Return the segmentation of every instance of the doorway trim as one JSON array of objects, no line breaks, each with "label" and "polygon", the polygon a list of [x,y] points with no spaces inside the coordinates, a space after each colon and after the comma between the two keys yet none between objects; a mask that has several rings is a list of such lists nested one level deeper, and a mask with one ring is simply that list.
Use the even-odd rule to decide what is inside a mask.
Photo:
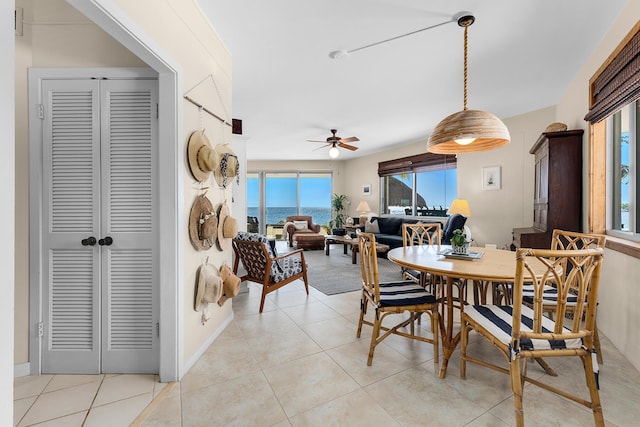
[{"label": "doorway trim", "polygon": [[[182,83],[180,66],[139,27],[110,0],[66,0],[73,6],[152,68],[158,79],[160,119],[158,123],[158,170],[162,171],[158,177],[158,188],[163,188],[158,194],[159,228],[158,239],[160,343],[159,375],[162,382],[177,381],[183,376],[183,295],[183,252],[179,243],[185,240],[179,225],[183,209],[180,202],[183,198],[182,178],[185,160],[183,150],[179,149],[179,137],[182,133],[182,115],[181,100]],[[38,145],[41,141],[40,134],[30,131],[30,254],[30,348],[29,353],[31,374],[39,374],[41,370],[41,340],[38,334],[38,325],[40,321],[42,300],[41,265],[36,263],[41,244],[41,236],[34,232],[41,217],[41,188],[33,188],[40,181],[33,176],[41,164]],[[38,104],[36,94],[29,92],[29,123],[38,121],[34,106]],[[69,76],[73,69],[59,68],[58,72]],[[49,73],[46,77],[55,77]]]}]

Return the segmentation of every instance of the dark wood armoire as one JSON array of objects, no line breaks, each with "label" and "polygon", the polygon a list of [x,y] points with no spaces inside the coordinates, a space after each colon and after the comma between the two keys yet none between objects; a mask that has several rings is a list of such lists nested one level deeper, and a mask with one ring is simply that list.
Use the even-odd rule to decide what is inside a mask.
[{"label": "dark wood armoire", "polygon": [[552,230],[557,229],[572,231],[581,231],[582,225],[582,142],[583,130],[569,130],[556,132],[543,132],[529,151],[535,158],[534,217],[532,227],[513,229],[514,246],[518,247],[541,248],[551,248]]}]

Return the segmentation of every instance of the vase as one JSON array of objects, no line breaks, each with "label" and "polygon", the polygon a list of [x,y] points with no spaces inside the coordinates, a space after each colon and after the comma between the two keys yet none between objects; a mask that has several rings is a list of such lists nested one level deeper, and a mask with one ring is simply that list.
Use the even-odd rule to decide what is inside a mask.
[{"label": "vase", "polygon": [[465,241],[462,245],[458,245],[452,244],[452,252],[456,254],[467,254],[471,242]]}]

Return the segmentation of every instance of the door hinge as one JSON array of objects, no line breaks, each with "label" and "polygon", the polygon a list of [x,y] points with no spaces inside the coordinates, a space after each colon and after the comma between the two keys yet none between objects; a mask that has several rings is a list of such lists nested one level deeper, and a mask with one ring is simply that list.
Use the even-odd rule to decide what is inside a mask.
[{"label": "door hinge", "polygon": [[37,106],[37,110],[38,118],[40,119],[44,119],[44,105],[42,104],[38,104]]},{"label": "door hinge", "polygon": [[159,338],[160,328],[159,323],[156,323],[156,330],[157,338]]},{"label": "door hinge", "polygon": [[43,322],[39,322],[38,325],[38,336],[41,337],[44,335],[44,329]]},{"label": "door hinge", "polygon": [[159,105],[157,102],[156,107],[156,117],[158,120],[159,116]]}]

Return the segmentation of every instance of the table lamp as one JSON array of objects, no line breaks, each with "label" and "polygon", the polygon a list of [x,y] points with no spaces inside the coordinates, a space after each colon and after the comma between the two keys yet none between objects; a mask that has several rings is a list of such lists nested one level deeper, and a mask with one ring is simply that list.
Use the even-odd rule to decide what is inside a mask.
[{"label": "table lamp", "polygon": [[465,199],[454,199],[451,204],[448,210],[448,215],[459,214],[464,216],[468,218],[471,216],[471,213],[468,201]]},{"label": "table lamp", "polygon": [[356,211],[361,213],[359,221],[359,225],[363,226],[368,219],[367,213],[371,211],[370,207],[366,201],[360,201],[356,209]]}]

